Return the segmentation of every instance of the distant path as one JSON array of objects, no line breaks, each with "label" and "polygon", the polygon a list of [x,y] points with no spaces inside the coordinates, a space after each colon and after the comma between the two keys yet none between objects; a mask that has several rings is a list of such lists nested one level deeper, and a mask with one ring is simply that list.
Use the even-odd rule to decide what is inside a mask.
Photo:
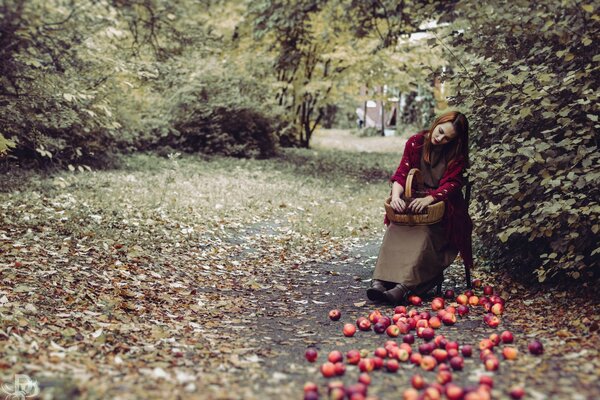
[{"label": "distant path", "polygon": [[315,132],[311,140],[311,147],[318,149],[336,149],[345,151],[360,152],[402,153],[407,139],[407,136],[369,137],[360,137],[352,134],[350,129],[322,129]]}]

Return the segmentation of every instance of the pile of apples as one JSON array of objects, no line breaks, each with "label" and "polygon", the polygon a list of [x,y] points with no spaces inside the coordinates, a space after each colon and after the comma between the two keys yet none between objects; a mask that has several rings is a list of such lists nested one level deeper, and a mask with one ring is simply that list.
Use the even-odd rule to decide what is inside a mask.
[{"label": "pile of apples", "polygon": [[[353,349],[344,354],[338,350],[330,351],[326,360],[320,367],[321,375],[326,378],[342,377],[345,373],[347,366],[356,366],[360,373],[357,383],[346,386],[339,380],[329,382],[327,389],[327,398],[335,400],[347,400],[376,399],[367,394],[372,372],[380,370],[395,374],[403,363],[411,363],[425,371],[436,372],[435,381],[427,383],[421,374],[416,373],[411,379],[411,387],[405,390],[402,398],[406,400],[428,399],[471,400],[490,400],[494,380],[489,376],[482,376],[478,385],[464,388],[453,382],[453,375],[464,368],[464,358],[472,358],[474,345],[461,344],[435,332],[444,325],[448,326],[456,324],[458,320],[465,317],[477,306],[484,310],[483,322],[489,327],[496,328],[501,322],[500,317],[504,313],[505,301],[495,293],[492,286],[487,285],[482,288],[483,296],[479,297],[470,289],[456,296],[453,290],[447,290],[443,297],[436,297],[431,302],[431,310],[421,311],[401,305],[394,308],[392,317],[386,316],[379,310],[375,310],[351,323],[343,323],[342,332],[345,337],[352,337],[359,331],[372,331],[379,335],[386,334],[388,338],[384,345],[372,351]],[[500,359],[496,352],[502,346],[500,352],[505,360],[514,361],[518,356],[518,348],[509,345],[514,342],[514,335],[506,330],[500,333],[493,333],[478,342],[479,357],[486,370],[492,372],[499,369]],[[304,388],[304,399],[319,399],[318,385],[309,381]],[[530,353],[538,355],[543,353],[543,345],[535,339],[528,346]],[[513,387],[508,394],[512,399],[520,399],[525,395],[522,387]],[[311,346],[305,353],[306,361],[317,362],[318,351]],[[341,312],[336,309],[329,312],[329,318],[333,321],[341,320]],[[422,299],[412,295],[407,301],[414,306],[422,305]],[[481,287],[481,281],[474,280],[473,287]]]}]

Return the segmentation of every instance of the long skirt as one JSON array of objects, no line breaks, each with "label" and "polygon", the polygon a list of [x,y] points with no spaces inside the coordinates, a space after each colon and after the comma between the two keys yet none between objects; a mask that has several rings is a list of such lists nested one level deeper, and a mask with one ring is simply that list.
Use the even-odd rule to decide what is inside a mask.
[{"label": "long skirt", "polygon": [[457,249],[446,239],[444,229],[441,223],[430,225],[409,226],[392,223],[387,228],[379,254],[374,272],[373,279],[397,283],[402,283],[409,287],[413,287],[431,280],[437,276],[454,261],[458,253]]}]

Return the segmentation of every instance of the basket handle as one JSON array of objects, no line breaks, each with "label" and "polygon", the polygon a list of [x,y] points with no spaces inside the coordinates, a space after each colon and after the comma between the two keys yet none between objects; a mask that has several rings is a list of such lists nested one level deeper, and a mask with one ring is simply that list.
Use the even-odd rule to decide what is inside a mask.
[{"label": "basket handle", "polygon": [[415,183],[415,179],[418,186],[423,186],[423,180],[419,168],[414,168],[409,171],[407,176],[405,192],[405,197],[410,198],[414,196],[417,190],[413,186]]}]

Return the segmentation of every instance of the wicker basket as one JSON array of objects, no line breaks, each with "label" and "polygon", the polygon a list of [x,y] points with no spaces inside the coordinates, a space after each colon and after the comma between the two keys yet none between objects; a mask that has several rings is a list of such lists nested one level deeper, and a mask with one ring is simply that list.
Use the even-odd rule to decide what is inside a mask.
[{"label": "wicker basket", "polygon": [[[384,204],[387,216],[390,221],[400,224],[413,226],[416,225],[430,225],[439,222],[442,218],[445,211],[445,203],[441,201],[427,207],[425,212],[421,214],[407,213],[398,213],[390,206],[391,197],[388,197]],[[409,171],[406,182],[406,186],[404,194],[404,200],[408,203],[415,198],[426,193],[418,189],[423,188],[423,180],[419,169],[414,168]]]}]

